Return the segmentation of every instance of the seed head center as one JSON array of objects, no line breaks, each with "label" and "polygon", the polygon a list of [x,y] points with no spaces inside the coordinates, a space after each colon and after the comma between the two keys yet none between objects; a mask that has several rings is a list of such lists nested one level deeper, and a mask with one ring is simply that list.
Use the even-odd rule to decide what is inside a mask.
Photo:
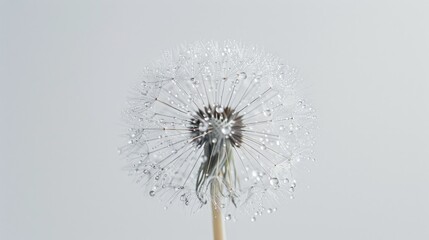
[{"label": "seed head center", "polygon": [[191,120],[190,128],[193,139],[193,142],[200,146],[205,144],[224,143],[230,143],[240,147],[242,140],[242,127],[243,129],[242,117],[232,109],[229,107],[214,106],[216,107],[209,106],[198,110]]}]

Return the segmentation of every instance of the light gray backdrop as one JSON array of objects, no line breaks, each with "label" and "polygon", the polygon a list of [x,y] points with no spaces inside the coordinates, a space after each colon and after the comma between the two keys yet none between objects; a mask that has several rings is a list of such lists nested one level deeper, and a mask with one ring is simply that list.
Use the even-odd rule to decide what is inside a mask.
[{"label": "light gray backdrop", "polygon": [[214,40],[234,39],[262,46],[299,68],[305,81],[302,90],[318,111],[319,133],[316,151],[317,163],[305,165],[313,171],[300,177],[295,200],[286,200],[275,214],[259,218],[255,224],[246,219],[227,225],[229,239],[429,239],[429,143],[429,66],[428,2],[424,1],[216,1],[209,2],[197,1],[10,1],[0,0],[0,240],[30,239],[44,240],[57,239],[211,239],[211,228],[208,210],[191,216],[188,211],[177,209],[162,210],[162,203],[148,197],[121,168],[125,165],[117,156],[116,149],[124,140],[119,137],[123,126],[120,117],[130,86],[138,80],[144,66],[157,59],[162,50],[172,48],[181,43],[199,40]]}]

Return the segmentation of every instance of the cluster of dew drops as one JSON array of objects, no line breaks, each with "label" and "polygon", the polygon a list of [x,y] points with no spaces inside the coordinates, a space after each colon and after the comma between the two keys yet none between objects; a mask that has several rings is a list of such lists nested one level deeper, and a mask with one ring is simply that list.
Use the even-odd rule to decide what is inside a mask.
[{"label": "cluster of dew drops", "polygon": [[[293,199],[296,186],[296,181],[290,176],[280,179],[276,177],[269,177],[267,178],[266,173],[255,171],[257,170],[245,169],[251,171],[250,175],[243,178],[244,182],[262,182],[262,179],[267,179],[272,189],[276,190],[282,185],[286,186],[290,198]],[[260,205],[256,206],[252,206],[251,208],[253,212],[250,221],[255,222],[257,217],[262,215],[265,213],[270,214],[277,211],[277,207],[267,207]],[[300,130],[300,125],[296,124],[292,121],[288,124],[277,125],[277,129],[282,133],[287,132],[292,136],[296,131]],[[235,84],[247,78],[248,76],[246,72],[239,72],[237,75]],[[178,198],[187,206],[191,203],[188,198],[186,192]],[[268,108],[261,111],[265,117],[269,117],[273,114],[272,109]],[[224,218],[227,221],[235,220],[234,214],[227,212]],[[303,100],[298,101],[298,103],[303,109],[306,108],[311,111],[313,110],[305,104]],[[221,105],[217,105],[214,109],[217,113],[221,113],[225,110]],[[154,197],[157,193],[155,185],[153,189],[149,190],[149,196]],[[194,86],[198,86],[199,82],[196,78],[191,78],[191,81]],[[129,144],[134,144],[135,133],[132,133],[129,142]],[[267,146],[264,144],[260,144],[260,150],[266,150]],[[205,131],[208,126],[200,126],[200,131]],[[176,192],[177,191],[183,190],[183,186],[181,187],[175,187]],[[222,129],[222,133],[226,134],[229,133],[227,129]],[[192,96],[190,94],[187,102],[191,101]],[[144,168],[143,173],[146,174],[148,170]],[[169,206],[165,206],[164,209],[167,210]],[[253,80],[258,82],[258,77]],[[264,142],[263,137],[259,141]],[[299,157],[295,161],[300,162]],[[289,120],[293,120],[292,115]],[[121,154],[121,149],[117,151]],[[159,181],[155,177],[154,181]],[[309,132],[305,133],[309,135]],[[217,139],[213,139],[214,142]],[[171,104],[173,104],[172,100]]]}]

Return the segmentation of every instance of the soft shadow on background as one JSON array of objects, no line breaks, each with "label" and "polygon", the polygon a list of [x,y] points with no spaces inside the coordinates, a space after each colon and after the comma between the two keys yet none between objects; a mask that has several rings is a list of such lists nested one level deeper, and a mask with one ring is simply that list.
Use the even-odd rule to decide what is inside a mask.
[{"label": "soft shadow on background", "polygon": [[163,204],[151,198],[120,169],[124,166],[115,149],[125,141],[120,135],[124,128],[120,115],[131,85],[138,81],[144,67],[160,56],[161,52],[187,41],[233,39],[262,46],[299,69],[304,80],[300,88],[317,110],[319,130],[316,151],[317,162],[305,164],[312,172],[301,169],[295,200],[286,200],[275,214],[258,218],[255,224],[246,219],[227,225],[229,239],[429,239],[429,148],[428,144],[429,130],[429,41],[428,18],[429,4],[425,1],[274,1],[216,1],[209,3],[182,1],[36,1],[3,1],[0,7],[0,239],[16,240],[21,239],[211,239],[209,211],[192,214],[187,210],[175,209],[163,210]]}]

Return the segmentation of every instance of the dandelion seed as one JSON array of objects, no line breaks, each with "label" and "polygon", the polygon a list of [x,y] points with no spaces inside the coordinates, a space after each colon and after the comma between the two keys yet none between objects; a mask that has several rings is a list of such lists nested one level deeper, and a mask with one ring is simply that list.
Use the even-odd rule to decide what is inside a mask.
[{"label": "dandelion seed", "polygon": [[[126,111],[126,119],[131,128],[127,134],[129,143],[118,150],[129,160],[129,167],[138,165],[139,171],[131,173],[145,179],[141,181],[150,189],[149,196],[156,196],[152,188],[157,187],[156,195],[170,202],[181,202],[187,205],[204,206],[211,200],[214,213],[229,212],[233,209],[246,208],[256,212],[274,212],[276,208],[265,206],[280,196],[288,194],[296,188],[288,183],[293,177],[291,170],[297,159],[311,159],[313,140],[311,133],[314,116],[314,111],[296,92],[296,70],[284,64],[278,59],[256,48],[250,48],[233,40],[222,43],[212,42],[190,44],[164,54],[160,62],[145,70],[144,79],[135,89],[133,96],[129,100],[129,107]],[[227,216],[221,219],[230,219],[231,214]],[[254,215],[251,220],[256,221]]]}]

